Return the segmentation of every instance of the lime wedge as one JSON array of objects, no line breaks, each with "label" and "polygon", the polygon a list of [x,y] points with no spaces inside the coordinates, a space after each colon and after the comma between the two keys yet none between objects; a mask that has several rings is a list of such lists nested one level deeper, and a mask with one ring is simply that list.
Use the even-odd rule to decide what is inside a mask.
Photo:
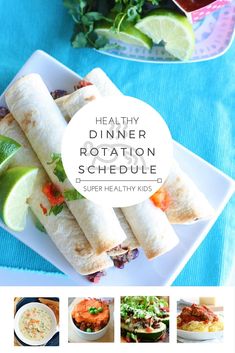
[{"label": "lime wedge", "polygon": [[190,23],[185,16],[173,11],[159,9],[152,11],[149,15],[142,19],[136,24],[136,28],[141,31],[152,39],[154,43],[158,44],[163,41],[165,44],[165,50],[178,59],[182,60],[186,60],[190,59],[194,51],[195,47],[195,37],[192,25]]},{"label": "lime wedge", "polygon": [[2,135],[0,135],[0,174],[6,169],[9,161],[10,161],[11,157],[13,157],[16,152],[20,149],[21,145],[17,142],[12,139]]},{"label": "lime wedge", "polygon": [[151,49],[152,45],[152,40],[147,36],[136,28],[135,27],[134,25],[130,24],[126,24],[122,25],[121,30],[118,32],[114,32],[111,28],[110,24],[104,21],[97,23],[95,31],[98,36],[102,36],[110,40],[117,40],[132,45],[144,47],[148,49]]},{"label": "lime wedge", "polygon": [[32,192],[34,183],[36,178],[38,169],[30,167],[15,167],[7,170],[0,178],[0,216],[4,223],[11,229],[15,231],[22,231],[25,226],[28,207],[27,200],[30,196]]}]

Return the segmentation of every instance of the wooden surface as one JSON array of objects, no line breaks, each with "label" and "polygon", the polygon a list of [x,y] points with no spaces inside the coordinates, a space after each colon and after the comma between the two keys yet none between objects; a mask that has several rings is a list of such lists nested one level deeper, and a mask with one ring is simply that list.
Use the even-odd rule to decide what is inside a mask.
[{"label": "wooden surface", "polygon": [[85,340],[78,335],[75,328],[73,326],[71,322],[71,317],[70,319],[71,311],[72,309],[77,302],[83,298],[77,298],[73,300],[73,302],[69,305],[68,322],[68,342],[71,343],[88,343],[107,342],[114,342],[114,305],[112,302],[109,306],[110,310],[110,320],[109,324],[108,329],[104,336],[99,339],[95,341],[89,341]]},{"label": "wooden surface", "polygon": [[[16,306],[18,302],[23,298],[21,297],[15,297],[14,300],[14,315],[15,317],[16,310]],[[21,346],[21,345],[16,338],[14,334],[14,346]]]}]

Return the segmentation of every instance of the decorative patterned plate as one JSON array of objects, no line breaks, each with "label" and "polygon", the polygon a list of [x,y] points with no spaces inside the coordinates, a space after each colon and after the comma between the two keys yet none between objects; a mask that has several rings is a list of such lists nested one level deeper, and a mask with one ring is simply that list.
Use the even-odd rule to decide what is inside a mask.
[{"label": "decorative patterned plate", "polygon": [[[222,55],[227,51],[232,43],[234,37],[235,17],[235,1],[232,1],[231,3],[217,11],[212,13],[203,19],[193,24],[196,38],[196,49],[194,55],[188,62],[194,62],[208,60]],[[150,51],[144,48],[137,46],[129,45],[119,41],[120,48],[107,51],[100,51],[104,54],[129,60],[139,61],[153,63],[182,63],[166,52],[163,45],[155,45]]]}]

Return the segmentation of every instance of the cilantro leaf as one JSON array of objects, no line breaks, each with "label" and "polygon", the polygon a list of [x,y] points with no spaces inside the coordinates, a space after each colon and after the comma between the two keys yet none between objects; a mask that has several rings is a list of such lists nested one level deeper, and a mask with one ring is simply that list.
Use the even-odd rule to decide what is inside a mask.
[{"label": "cilantro leaf", "polygon": [[113,1],[103,0],[63,0],[63,4],[67,9],[72,18],[75,23],[74,28],[74,32],[71,41],[73,48],[79,48],[90,47],[98,49],[107,50],[116,47],[115,44],[109,45],[108,39],[102,36],[98,37],[95,31],[96,26],[99,21],[104,21],[110,24],[110,31],[120,32],[126,22],[130,22],[134,24],[139,20],[140,16],[159,6],[158,4],[168,0],[117,0]]},{"label": "cilantro leaf", "polygon": [[47,163],[48,165],[55,164],[55,168],[54,168],[53,172],[57,177],[60,182],[64,182],[67,178],[67,176],[64,169],[61,157],[61,155],[57,153],[53,153],[51,156],[51,161]]},{"label": "cilantro leaf", "polygon": [[88,44],[87,38],[86,37],[84,33],[81,32],[77,34],[72,38],[72,46],[75,48],[83,48],[87,46]]},{"label": "cilantro leaf", "polygon": [[64,197],[66,201],[72,201],[82,199],[86,198],[85,197],[79,193],[76,189],[70,189],[72,190],[68,190],[64,191]]},{"label": "cilantro leaf", "polygon": [[62,204],[54,206],[52,206],[49,212],[49,215],[54,214],[55,216],[62,212],[64,205],[64,203],[62,203]]}]

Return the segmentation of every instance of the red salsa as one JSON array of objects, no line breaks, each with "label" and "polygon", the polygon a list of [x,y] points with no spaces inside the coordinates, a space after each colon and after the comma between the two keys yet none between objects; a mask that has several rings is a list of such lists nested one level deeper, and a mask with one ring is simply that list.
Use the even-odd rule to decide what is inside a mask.
[{"label": "red salsa", "polygon": [[189,12],[191,12],[197,10],[214,2],[214,0],[175,0],[175,2],[179,4],[183,9]]},{"label": "red salsa", "polygon": [[42,190],[43,192],[46,196],[51,205],[54,206],[60,205],[64,202],[64,198],[63,196],[57,188],[53,183],[48,183],[44,185]]}]

